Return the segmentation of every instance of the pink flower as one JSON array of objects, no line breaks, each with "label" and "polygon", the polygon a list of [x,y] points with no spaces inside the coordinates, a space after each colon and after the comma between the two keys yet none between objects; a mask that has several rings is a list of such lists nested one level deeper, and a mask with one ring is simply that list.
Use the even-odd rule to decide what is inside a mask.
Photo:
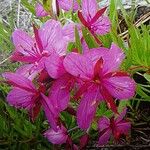
[{"label": "pink flower", "polygon": [[[58,130],[58,119],[60,111],[62,108],[63,107],[58,108],[55,101],[55,103],[54,104],[54,100],[48,99],[44,94],[46,91],[45,87],[42,85],[40,85],[38,89],[36,89],[32,82],[27,78],[16,73],[5,73],[4,72],[3,77],[7,79],[9,84],[10,83],[13,87],[13,89],[9,92],[7,96],[7,100],[10,105],[15,107],[18,108],[22,108],[28,110],[30,116],[32,120],[33,121],[34,121],[40,111],[41,106],[42,106],[45,112],[45,114],[52,128],[56,131]],[[61,99],[59,99],[59,102],[61,102],[60,106],[64,104],[61,101]],[[53,89],[53,86],[52,87]]]},{"label": "pink flower", "polygon": [[48,16],[48,14],[44,9],[41,3],[37,3],[35,7],[36,15],[38,17],[43,17]]},{"label": "pink flower", "polygon": [[65,74],[61,77],[55,81],[54,81],[50,91],[49,92],[49,98],[52,102],[55,107],[56,107],[61,111],[65,110],[67,108],[70,98],[70,93],[74,86],[75,80],[75,78],[69,74],[67,73]]},{"label": "pink flower", "polygon": [[109,119],[106,117],[104,117],[100,118],[99,123],[98,121],[99,131],[100,129],[99,145],[103,145],[107,144],[109,139],[110,139],[111,135],[112,134],[117,141],[119,139],[121,135],[127,135],[131,126],[130,122],[128,122],[125,120],[123,120],[124,117],[126,113],[126,109],[122,110],[124,111],[115,119],[113,116],[111,119]]},{"label": "pink flower", "polygon": [[43,94],[41,94],[43,99],[42,104],[43,107],[45,112],[46,117],[48,121],[48,122],[53,130],[57,132],[59,128],[59,121],[58,123],[59,116],[59,112],[60,112],[58,108],[56,107],[55,106],[51,100]]},{"label": "pink flower", "polygon": [[65,127],[61,125],[61,127],[59,127],[57,132],[52,129],[51,128],[44,133],[44,135],[51,143],[56,144],[61,144],[66,143],[68,137],[66,128]]},{"label": "pink flower", "polygon": [[12,60],[28,63],[31,64],[26,67],[29,69],[27,69],[29,73],[25,73],[26,68],[25,66],[23,70],[22,68],[22,73],[27,75],[28,74],[35,73],[35,74],[41,71],[46,68],[47,71],[52,78],[57,78],[62,75],[65,71],[62,64],[63,60],[63,56],[66,54],[67,42],[64,37],[63,35],[63,31],[61,25],[58,21],[52,20],[50,20],[45,23],[39,30],[34,27],[34,33],[35,37],[34,38],[30,36],[26,33],[20,30],[19,29],[15,31],[12,35],[13,42],[15,46],[15,51],[12,55]]},{"label": "pink flower", "polygon": [[18,108],[23,108],[27,110],[28,110],[30,116],[33,121],[34,121],[38,114],[40,110],[41,106],[42,98],[40,93],[43,92],[45,92],[45,90],[44,86],[40,86],[39,89],[36,89],[32,82],[28,79],[24,77],[19,74],[15,73],[4,73],[3,76],[5,78],[9,81],[7,82],[10,83],[13,87],[13,89],[9,92],[7,96],[7,100],[10,105],[15,107]]},{"label": "pink flower", "polygon": [[99,48],[93,49],[86,53],[81,55],[82,54],[75,53],[73,52],[67,55],[64,60],[64,66],[67,72],[76,77],[82,80],[82,85],[79,89],[75,96],[76,100],[77,99],[81,97],[81,101],[79,106],[77,110],[77,119],[79,127],[83,129],[88,129],[91,123],[96,111],[97,106],[101,100],[105,100],[107,103],[108,107],[112,109],[115,113],[117,113],[117,109],[113,98],[122,99],[127,99],[133,97],[135,92],[135,82],[125,73],[117,71],[118,70],[121,63],[124,58],[124,55],[122,51],[114,44],[113,43],[110,49],[104,48]]},{"label": "pink flower", "polygon": [[99,44],[99,41],[97,37],[96,38],[96,34],[98,34],[102,35],[108,33],[110,29],[110,21],[108,17],[104,16],[102,16],[106,9],[107,8],[104,8],[100,10],[98,10],[98,5],[96,1],[97,0],[82,0],[82,12],[80,11],[78,12],[78,16],[83,25],[88,28],[90,32],[91,32]]},{"label": "pink flower", "polygon": [[[49,91],[49,93],[48,97],[43,94],[44,93],[39,93],[41,97],[42,100],[40,102],[45,112],[46,117],[52,129],[57,132],[60,125],[59,118],[60,112],[64,110],[68,107],[68,105],[70,98],[70,93],[74,86],[75,80],[75,78],[69,74],[67,73],[66,73],[60,77],[56,80],[53,81]],[[44,73],[45,72],[42,72],[42,76]]]},{"label": "pink flower", "polygon": [[[56,0],[56,6],[58,3],[58,6],[59,7],[64,10],[67,11],[73,10],[73,12],[77,11],[79,9],[79,5],[77,1],[75,0]],[[35,7],[36,12],[36,16],[39,17],[44,17],[49,15],[50,14],[46,11],[44,9],[41,3],[37,3]],[[57,7],[57,5],[55,9],[58,9],[60,8],[58,8]]]},{"label": "pink flower", "polygon": [[61,8],[66,11],[73,10],[74,12],[78,10],[79,9],[79,5],[77,1],[78,0],[57,0],[60,7]]},{"label": "pink flower", "polygon": [[44,100],[43,101],[43,105],[45,109],[46,107],[45,112],[46,116],[53,130],[57,131],[57,127],[60,125],[58,121],[59,119],[59,115],[61,111],[65,110],[68,106],[68,105],[70,98],[70,93],[74,86],[75,81],[74,77],[66,73],[61,77],[53,82],[52,86],[51,87],[49,92],[49,96],[47,97],[43,95],[42,95]]}]

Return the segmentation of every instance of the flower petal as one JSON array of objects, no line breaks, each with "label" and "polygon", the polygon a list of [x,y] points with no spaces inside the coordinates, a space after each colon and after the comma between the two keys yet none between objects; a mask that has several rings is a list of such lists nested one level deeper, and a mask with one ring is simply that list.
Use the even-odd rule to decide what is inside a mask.
[{"label": "flower petal", "polygon": [[108,54],[109,50],[108,48],[101,47],[99,48],[93,48],[89,50],[91,51],[87,51],[85,54],[85,58],[86,57],[92,61],[93,62],[93,66],[95,66],[95,65],[99,59],[104,57],[104,56]]},{"label": "flower petal", "polygon": [[19,29],[18,29],[14,31],[12,35],[12,39],[13,43],[15,46],[16,50],[27,56],[30,56],[30,54],[26,52],[28,51],[32,51],[32,47],[33,47],[35,42],[33,38],[31,37],[25,32]]},{"label": "flower petal", "polygon": [[104,17],[101,17],[95,22],[91,25],[92,30],[91,28],[91,30],[95,33],[101,35],[108,33],[110,30],[110,25],[111,25],[110,21],[108,17],[102,16]]},{"label": "flower petal", "polygon": [[31,80],[32,81],[38,73],[38,71],[34,69],[34,65],[32,64],[28,64],[24,65],[20,67],[16,70],[16,73],[22,75],[27,78]]},{"label": "flower petal", "polygon": [[58,0],[59,5],[63,10],[68,11],[72,9],[72,7],[74,12],[78,10],[79,6],[79,5],[76,0],[69,0],[71,1],[65,0]]},{"label": "flower petal", "polygon": [[77,53],[71,52],[73,53],[68,54],[64,60],[64,66],[66,70],[66,71],[75,76],[78,77],[85,79],[89,79],[92,78],[93,74],[93,66],[92,61],[91,61],[87,58],[82,55],[81,55]]},{"label": "flower petal", "polygon": [[77,110],[77,122],[80,128],[84,130],[88,129],[90,127],[90,123],[91,124],[95,114],[98,103],[99,97],[99,90],[97,86],[91,86],[88,91],[84,94],[82,99],[81,100],[81,101]]},{"label": "flower petal", "polygon": [[136,86],[134,80],[133,80],[129,77],[124,76],[126,77],[121,76],[123,77],[119,76],[121,77],[112,77],[104,80],[104,82],[103,82],[106,88],[113,97],[120,99],[128,99],[133,97],[135,93],[135,90]]},{"label": "flower petal", "polygon": [[50,76],[51,77],[55,79],[59,78],[61,76],[66,72],[63,65],[63,60],[64,58],[59,56],[58,54],[54,53],[53,53],[49,56],[51,57],[49,57],[45,60],[45,64],[46,68],[47,71]]},{"label": "flower petal", "polygon": [[100,131],[103,131],[104,129],[108,128],[110,124],[110,120],[106,117],[102,117],[99,119],[98,126]]},{"label": "flower petal", "polygon": [[37,3],[35,7],[36,12],[36,16],[39,17],[43,17],[48,16],[48,13],[44,10],[43,6],[39,3]]},{"label": "flower petal", "polygon": [[57,132],[52,129],[51,128],[44,133],[44,135],[51,143],[56,144],[61,144],[65,143],[68,137],[66,128],[62,126],[61,125],[61,129],[60,127]]},{"label": "flower petal", "polygon": [[49,99],[52,101],[53,105],[59,109],[59,111],[62,111],[67,108],[70,98],[70,88],[72,88],[72,85],[75,83],[71,83],[72,81],[72,76],[68,74],[65,74],[65,75],[55,81],[52,86],[49,94]]},{"label": "flower petal", "polygon": [[6,72],[8,73],[4,73],[2,74],[5,79],[9,81],[7,82],[9,82],[15,87],[17,87],[23,89],[27,91],[29,91],[33,93],[37,91],[36,90],[32,82],[28,79],[23,76],[19,75],[21,74]]},{"label": "flower petal", "polygon": [[98,9],[98,6],[96,0],[82,0],[82,11],[84,18],[88,21],[90,21],[95,15]]},{"label": "flower petal", "polygon": [[109,129],[108,129],[99,137],[99,145],[106,145],[107,144],[109,139],[110,139],[111,134],[111,130]]},{"label": "flower petal", "polygon": [[34,93],[29,92],[19,88],[15,88],[9,92],[7,96],[7,100],[10,105],[15,107],[18,108],[23,108],[29,110],[32,108],[33,104],[32,98],[35,96]]},{"label": "flower petal", "polygon": [[43,94],[41,94],[43,99],[42,99],[41,103],[42,101],[42,105],[45,112],[46,118],[47,116],[48,121],[51,126],[52,129],[57,132],[58,130],[58,124],[57,126],[58,122],[59,113],[58,108],[57,108],[53,105],[51,100]]},{"label": "flower petal", "polygon": [[117,45],[113,44],[112,44],[108,54],[104,56],[106,57],[102,58],[104,59],[104,65],[105,63],[103,70],[104,73],[107,73],[112,72],[118,70],[120,65],[125,57],[125,56],[123,52]]},{"label": "flower petal", "polygon": [[63,34],[63,32],[60,22],[53,20],[49,20],[42,26],[43,27],[39,29],[39,36],[41,39],[42,44],[44,49],[45,50],[51,53],[54,52],[59,53],[57,54],[64,55],[66,53],[67,43],[67,42],[64,37]]}]

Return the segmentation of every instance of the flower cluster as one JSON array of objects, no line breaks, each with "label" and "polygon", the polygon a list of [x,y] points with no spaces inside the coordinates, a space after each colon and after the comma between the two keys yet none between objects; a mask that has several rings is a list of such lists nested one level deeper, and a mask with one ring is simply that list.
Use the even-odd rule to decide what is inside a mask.
[{"label": "flower cluster", "polygon": [[[44,23],[42,27],[38,28],[33,25],[34,36],[30,36],[25,32],[19,29],[15,30],[12,35],[12,40],[16,50],[12,53],[11,60],[22,62],[23,65],[13,73],[7,72],[2,75],[12,87],[12,90],[8,93],[7,100],[9,104],[17,108],[22,109],[22,108],[27,110],[32,121],[34,121],[42,108],[49,123],[50,127],[44,134],[52,144],[72,143],[71,138],[66,128],[65,123],[59,118],[62,111],[70,110],[77,120],[77,124],[79,128],[86,132],[90,128],[95,116],[98,105],[102,102],[106,102],[107,106],[119,117],[115,118],[113,116],[110,120],[106,117],[100,118],[98,125],[100,133],[99,144],[106,144],[112,133],[117,140],[122,134],[127,134],[131,124],[123,119],[126,111],[125,109],[120,115],[114,100],[130,99],[135,93],[135,83],[127,73],[119,70],[120,65],[125,57],[124,52],[115,44],[113,42],[110,48],[106,48],[102,46],[102,42],[98,39],[97,35],[102,35],[107,33],[110,31],[111,23],[107,16],[103,16],[106,8],[99,10],[96,0],[82,0],[81,7],[77,1],[70,0],[69,2],[65,0],[57,0],[56,3],[59,7],[59,12],[61,8],[65,11],[71,10],[75,13],[77,12],[80,22],[76,23],[73,22],[62,25],[60,21],[51,19]],[[87,43],[85,41],[81,31],[83,27],[88,29],[91,34],[99,46],[96,48],[89,48]],[[76,48],[71,51],[73,52],[68,52],[67,47],[70,42],[75,42],[75,29],[78,30],[82,46],[82,53]],[[38,17],[50,15],[42,6],[39,2],[36,6],[36,13]],[[78,102],[78,106],[71,106],[74,101]],[[73,147],[77,147],[73,143]]]}]

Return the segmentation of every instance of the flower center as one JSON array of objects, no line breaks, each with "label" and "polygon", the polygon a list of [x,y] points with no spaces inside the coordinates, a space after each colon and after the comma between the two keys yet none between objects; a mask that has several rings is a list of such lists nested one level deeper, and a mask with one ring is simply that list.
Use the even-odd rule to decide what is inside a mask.
[{"label": "flower center", "polygon": [[48,51],[46,50],[45,49],[42,53],[43,58],[44,57],[48,57],[50,55]]}]

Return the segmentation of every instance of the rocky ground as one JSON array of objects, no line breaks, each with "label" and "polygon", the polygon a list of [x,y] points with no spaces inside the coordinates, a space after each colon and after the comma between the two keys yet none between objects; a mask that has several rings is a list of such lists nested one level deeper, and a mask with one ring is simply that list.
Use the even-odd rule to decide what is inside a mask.
[{"label": "rocky ground", "polygon": [[[8,20],[13,13],[14,18],[13,19],[14,26],[17,28],[22,28],[28,30],[28,28],[29,28],[32,16],[32,14],[31,14],[25,9],[21,3],[21,0],[0,0],[0,20],[7,24],[9,24]],[[134,1],[134,5],[135,4],[138,6],[146,6],[150,5],[150,0],[126,0],[122,0],[122,2],[125,8],[127,9],[131,7]],[[100,7],[108,6],[110,2],[110,0],[98,0],[99,2]],[[28,0],[29,2],[32,0]]]}]

